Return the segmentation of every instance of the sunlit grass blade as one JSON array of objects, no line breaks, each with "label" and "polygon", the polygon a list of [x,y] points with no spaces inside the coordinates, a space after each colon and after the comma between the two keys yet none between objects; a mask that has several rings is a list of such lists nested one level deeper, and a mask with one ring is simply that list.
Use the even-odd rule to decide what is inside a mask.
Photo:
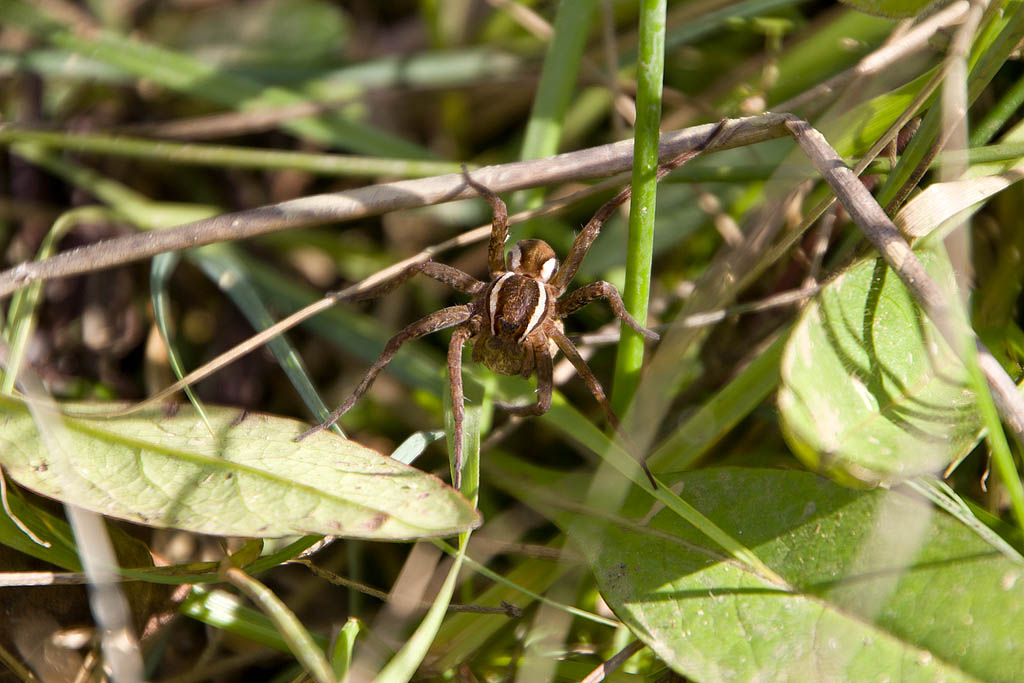
[{"label": "sunlit grass blade", "polygon": [[[277,322],[271,315],[254,284],[248,271],[232,246],[225,243],[207,246],[189,253],[189,258],[206,273],[207,277],[225,292],[256,330],[262,330]],[[267,345],[306,405],[317,421],[322,421],[329,415],[330,409],[323,403],[296,350],[285,336],[281,335],[269,341]],[[336,422],[331,428],[335,433],[345,436],[340,426]]]},{"label": "sunlit grass blade", "polygon": [[[9,394],[14,390],[17,376],[25,355],[26,347],[34,330],[36,310],[40,303],[44,282],[35,282],[16,292],[12,297],[7,313],[3,336],[8,346],[8,354],[3,371],[3,380],[0,386],[0,392]],[[62,238],[83,221],[107,220],[116,220],[116,214],[105,208],[89,206],[70,210],[61,215],[54,223],[43,240],[37,253],[37,259],[49,258],[56,250]]]},{"label": "sunlit grass blade", "polygon": [[[288,644],[270,619],[260,611],[242,604],[238,598],[221,589],[208,590],[194,586],[179,608],[180,612],[210,626],[286,653],[291,651]],[[314,634],[313,638],[318,647],[326,648],[328,639]]]},{"label": "sunlit grass blade", "polygon": [[437,593],[431,606],[415,631],[405,644],[380,672],[374,680],[378,683],[403,683],[411,679],[422,662],[436,636],[448,609],[464,559],[469,539],[469,532],[460,536],[460,547],[450,568],[447,576]]},{"label": "sunlit grass blade", "polygon": [[295,615],[273,591],[237,567],[230,567],[223,573],[226,579],[259,606],[272,622],[292,653],[300,662],[311,677],[319,683],[331,683],[336,680],[333,671],[325,656],[323,646],[314,639]]},{"label": "sunlit grass blade", "polygon": [[[151,301],[153,308],[153,315],[168,355],[168,361],[176,377],[180,380],[185,374],[172,333],[172,326],[169,295],[167,289],[168,282],[180,259],[180,255],[175,252],[157,255],[153,259],[150,274]],[[208,429],[212,432],[209,420],[201,403],[190,386],[183,389],[189,401],[196,409]]]}]

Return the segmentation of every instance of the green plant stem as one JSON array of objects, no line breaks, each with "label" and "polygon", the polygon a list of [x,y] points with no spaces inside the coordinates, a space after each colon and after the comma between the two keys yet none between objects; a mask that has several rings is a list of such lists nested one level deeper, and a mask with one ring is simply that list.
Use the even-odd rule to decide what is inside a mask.
[{"label": "green plant stem", "polygon": [[980,123],[970,133],[970,146],[982,145],[992,139],[1008,120],[1018,112],[1024,103],[1024,75],[1011,88],[1007,90],[999,100],[987,113]]},{"label": "green plant stem", "polygon": [[[658,156],[664,64],[666,0],[643,0],[640,7],[637,112],[635,131],[632,192],[626,265],[626,281],[622,294],[626,308],[639,323],[646,324],[651,276],[651,265],[653,250]],[[623,323],[615,370],[612,405],[617,414],[624,415],[637,386],[644,353],[644,339]]]}]

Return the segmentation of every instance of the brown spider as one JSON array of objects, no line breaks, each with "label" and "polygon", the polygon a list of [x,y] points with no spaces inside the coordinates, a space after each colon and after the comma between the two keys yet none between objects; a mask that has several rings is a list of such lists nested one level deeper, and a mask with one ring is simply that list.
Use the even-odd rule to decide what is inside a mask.
[{"label": "brown spider", "polygon": [[[607,299],[614,314],[644,337],[655,342],[659,335],[643,327],[627,312],[617,289],[604,280],[584,285],[562,298],[606,219],[631,195],[628,186],[601,207],[577,236],[564,263],[560,267],[554,250],[543,240],[529,239],[517,242],[508,253],[507,267],[503,249],[508,237],[507,206],[495,193],[472,179],[464,167],[464,181],[489,202],[493,212],[492,229],[488,249],[489,282],[483,282],[454,267],[431,261],[414,264],[388,281],[356,296],[357,301],[384,295],[419,271],[474,298],[467,304],[448,307],[425,316],[394,335],[353,393],[322,423],[302,435],[298,439],[331,426],[354,405],[405,342],[454,326],[447,359],[454,423],[453,486],[460,488],[463,453],[464,398],[461,371],[463,346],[469,341],[473,347],[473,360],[502,375],[520,375],[526,378],[536,372],[538,377],[537,401],[528,405],[502,405],[514,416],[537,416],[551,408],[553,357],[560,349],[572,363],[617,431],[621,428],[601,385],[572,342],[565,336],[562,319],[599,298]],[[703,144],[658,168],[658,179],[702,151],[721,130],[721,123]],[[655,480],[641,459],[641,465],[655,488]]]}]

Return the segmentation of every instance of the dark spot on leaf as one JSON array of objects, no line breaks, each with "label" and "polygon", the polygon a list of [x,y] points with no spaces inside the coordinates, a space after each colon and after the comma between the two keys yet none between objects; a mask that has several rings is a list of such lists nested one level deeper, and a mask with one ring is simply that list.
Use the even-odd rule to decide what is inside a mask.
[{"label": "dark spot on leaf", "polygon": [[230,427],[236,427],[243,423],[248,416],[248,410],[242,410],[231,423]]},{"label": "dark spot on leaf", "polygon": [[388,515],[384,513],[379,513],[372,518],[368,520],[361,525],[362,528],[373,531],[378,530],[384,523],[388,519]]},{"label": "dark spot on leaf", "polygon": [[34,466],[33,470],[37,472],[44,472],[48,471],[48,464],[46,461],[42,461]]},{"label": "dark spot on leaf", "polygon": [[181,405],[180,403],[172,403],[163,403],[164,414],[166,418],[170,418],[175,416],[179,412]]}]

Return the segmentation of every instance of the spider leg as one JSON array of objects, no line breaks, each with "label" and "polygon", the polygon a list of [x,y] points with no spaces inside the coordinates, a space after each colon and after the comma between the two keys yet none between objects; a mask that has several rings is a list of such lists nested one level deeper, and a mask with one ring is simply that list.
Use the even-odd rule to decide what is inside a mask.
[{"label": "spider leg", "polygon": [[607,299],[612,311],[630,327],[650,341],[655,341],[659,340],[659,335],[641,326],[626,310],[618,290],[608,282],[598,281],[586,285],[575,290],[557,303],[557,313],[561,318],[571,314],[599,298]]},{"label": "spider leg", "polygon": [[553,366],[552,357],[548,347],[548,338],[544,335],[537,335],[540,339],[533,344],[536,365],[537,383],[537,402],[525,405],[516,405],[504,403],[497,404],[512,415],[524,417],[542,415],[550,409],[553,389]]},{"label": "spider leg", "polygon": [[366,290],[344,298],[349,301],[363,301],[380,297],[392,291],[417,273],[422,273],[453,288],[457,291],[468,294],[477,294],[487,285],[461,270],[445,264],[432,261],[426,261],[412,264],[392,277]]},{"label": "spider leg", "polygon": [[463,176],[467,184],[479,193],[491,206],[493,215],[492,222],[492,230],[488,248],[488,269],[492,278],[505,270],[504,246],[509,237],[508,226],[507,207],[503,200],[487,187],[473,180],[463,164]]},{"label": "spider leg", "polygon": [[[556,289],[558,297],[562,295],[575,276],[590,247],[598,235],[602,226],[617,208],[631,197],[632,186],[627,186],[600,208],[577,236],[568,255],[555,275],[551,278],[550,283]],[[684,152],[665,164],[661,165],[657,171],[657,180],[659,181],[670,172],[702,152],[719,137],[727,120],[722,120],[702,143],[691,150]]]},{"label": "spider leg", "polygon": [[559,348],[570,361],[578,373],[584,380],[593,395],[604,411],[609,422],[627,445],[628,449],[633,452],[640,465],[655,490],[659,488],[646,463],[637,453],[621,428],[621,424],[608,401],[603,388],[572,342],[561,332],[557,330],[549,330],[549,334]]},{"label": "spider leg", "polygon": [[452,481],[454,489],[460,489],[463,463],[464,435],[464,395],[463,382],[461,373],[463,348],[466,342],[475,332],[471,323],[458,326],[453,333],[449,346],[447,362],[452,403],[452,410],[454,431],[453,438]]},{"label": "spider leg", "polygon": [[379,373],[387,366],[402,345],[409,341],[464,322],[471,316],[471,308],[465,304],[442,309],[426,316],[404,328],[387,342],[384,350],[368,371],[356,389],[343,404],[330,414],[326,420],[297,437],[296,441],[301,440],[332,425],[352,407],[355,403],[370,387]]}]

